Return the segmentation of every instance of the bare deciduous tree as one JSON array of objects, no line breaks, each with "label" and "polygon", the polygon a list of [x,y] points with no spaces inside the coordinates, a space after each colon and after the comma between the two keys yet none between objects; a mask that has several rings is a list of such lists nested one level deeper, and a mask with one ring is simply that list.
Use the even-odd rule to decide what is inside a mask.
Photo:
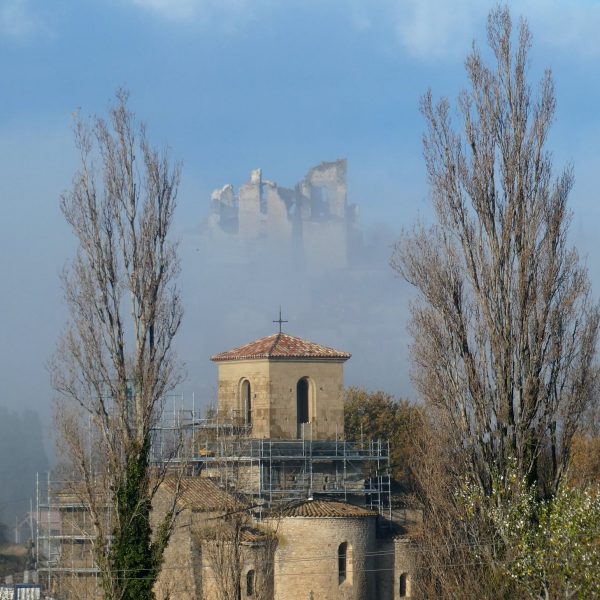
[{"label": "bare deciduous tree", "polygon": [[226,520],[222,519],[218,522],[214,522],[202,532],[202,552],[206,564],[210,569],[210,575],[212,579],[212,592],[217,600],[237,600],[241,598],[242,580],[242,574],[244,566],[244,555],[242,546],[244,527],[247,520],[244,514],[235,514]]},{"label": "bare deciduous tree", "polygon": [[273,600],[274,558],[278,540],[277,535],[279,517],[276,511],[271,511],[269,519],[265,526],[257,524],[252,515],[253,500],[249,492],[253,484],[253,471],[246,459],[251,452],[250,445],[252,441],[247,435],[245,423],[235,421],[233,427],[218,439],[214,439],[214,430],[201,431],[196,441],[200,448],[206,443],[219,445],[210,469],[218,472],[218,480],[233,500],[230,506],[223,506],[222,514],[208,522],[199,533],[202,549],[203,564],[207,569],[204,573],[204,593],[218,600],[237,600],[248,595],[257,600]]},{"label": "bare deciduous tree", "polygon": [[471,474],[485,491],[489,491],[491,469],[505,470],[509,460],[516,459],[519,471],[549,494],[555,490],[567,464],[571,441],[583,411],[591,401],[596,374],[595,351],[598,329],[598,309],[591,301],[587,272],[568,240],[569,213],[566,202],[574,179],[570,168],[556,178],[552,175],[551,157],[545,146],[554,113],[555,99],[550,72],[544,74],[537,99],[532,96],[527,79],[530,32],[525,22],[520,23],[516,48],[512,47],[512,24],[508,9],[498,8],[488,18],[488,42],[497,62],[494,69],[487,66],[476,48],[465,62],[471,87],[459,97],[459,112],[463,128],[462,135],[452,127],[448,100],[433,104],[430,92],[421,101],[428,128],[424,138],[424,151],[437,222],[431,229],[420,228],[397,244],[392,260],[393,267],[418,289],[421,298],[412,307],[414,383],[431,410],[441,412],[457,446],[467,451]]},{"label": "bare deciduous tree", "polygon": [[273,594],[275,552],[277,544],[277,529],[278,521],[275,517],[269,523],[268,528],[257,529],[248,513],[239,512],[222,517],[219,521],[208,526],[202,533],[202,551],[205,565],[211,570],[206,577],[212,582],[205,589],[209,589],[216,600],[237,600],[242,597],[251,596],[257,600],[272,600]]},{"label": "bare deciduous tree", "polygon": [[521,22],[515,37],[508,8],[496,8],[488,16],[488,43],[496,64],[488,66],[475,46],[465,62],[470,88],[460,94],[457,108],[462,131],[452,126],[449,101],[434,103],[430,92],[423,97],[421,109],[427,124],[423,147],[437,224],[429,228],[420,226],[397,242],[391,266],[418,290],[418,298],[412,305],[413,381],[427,408],[427,426],[413,458],[418,494],[424,509],[424,526],[420,539],[422,554],[421,588],[426,594],[454,597],[505,597],[515,592],[499,575],[498,560],[511,561],[507,547],[475,506],[468,506],[456,492],[464,485],[475,486],[483,497],[491,496],[493,484],[506,487],[497,497],[510,504],[509,473],[533,486],[540,498],[554,495],[567,468],[572,441],[584,412],[593,401],[597,372],[595,354],[599,321],[598,307],[591,301],[588,274],[568,239],[570,215],[566,202],[574,180],[569,167],[556,178],[546,144],[556,105],[551,72],[545,72],[536,96],[528,83],[528,56],[531,40],[527,23]]},{"label": "bare deciduous tree", "polygon": [[172,344],[182,320],[182,307],[175,280],[180,268],[175,244],[169,238],[174,213],[180,168],[171,164],[167,152],[153,149],[147,139],[144,124],[139,124],[127,106],[128,94],[119,90],[107,120],[98,117],[88,123],[77,120],[74,138],[82,160],[71,190],[61,197],[61,208],[79,243],[77,254],[63,278],[65,297],[71,318],[51,365],[54,386],[63,398],[57,414],[60,443],[79,481],[78,489],[92,517],[94,530],[94,554],[107,600],[136,600],[153,597],[152,589],[173,524],[176,503],[153,533],[149,519],[152,499],[165,470],[150,469],[151,433],[161,416],[163,397],[180,381],[181,373]]},{"label": "bare deciduous tree", "polygon": [[202,550],[204,563],[209,569],[206,577],[211,581],[206,587],[217,600],[237,600],[242,597],[251,596],[257,600],[272,600],[273,596],[275,550],[278,542],[277,534],[278,518],[273,518],[266,527],[257,528],[248,514],[242,511],[227,515],[206,527],[202,533]]}]

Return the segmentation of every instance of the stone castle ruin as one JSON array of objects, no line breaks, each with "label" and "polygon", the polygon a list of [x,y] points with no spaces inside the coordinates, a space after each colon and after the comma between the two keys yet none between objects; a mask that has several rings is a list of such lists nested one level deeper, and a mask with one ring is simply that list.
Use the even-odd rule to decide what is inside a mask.
[{"label": "stone castle ruin", "polygon": [[252,170],[250,181],[240,187],[237,195],[232,185],[228,184],[212,193],[209,229],[212,235],[221,238],[229,238],[251,243],[269,243],[282,250],[288,250],[299,256],[309,268],[331,269],[347,267],[360,244],[361,237],[357,224],[357,206],[347,202],[347,159],[340,159],[332,162],[324,162],[310,169],[302,180],[292,189],[279,186],[272,181],[263,178],[261,169]]}]

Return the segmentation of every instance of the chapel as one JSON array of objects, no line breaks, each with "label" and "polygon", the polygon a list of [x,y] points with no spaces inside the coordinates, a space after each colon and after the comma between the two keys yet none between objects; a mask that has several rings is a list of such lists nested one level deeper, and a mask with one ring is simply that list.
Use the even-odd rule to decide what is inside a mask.
[{"label": "chapel", "polygon": [[[218,407],[211,418],[199,418],[194,412],[177,420],[193,451],[182,460],[168,453],[168,460],[186,470],[175,469],[156,487],[151,518],[155,528],[175,505],[176,521],[154,590],[157,600],[209,600],[227,598],[242,600],[397,600],[414,597],[413,576],[416,567],[415,552],[409,535],[410,527],[420,523],[415,511],[393,507],[391,489],[389,444],[385,440],[347,439],[344,430],[344,366],[351,354],[282,332],[280,315],[278,332],[211,357],[218,370]],[[57,591],[56,598],[101,598],[101,590],[94,566],[93,536],[84,529],[91,523],[86,505],[67,495],[57,497],[56,510],[63,528],[56,541],[57,567],[48,568],[48,579]],[[156,428],[152,458],[160,464],[163,449],[170,453],[171,425]]]},{"label": "chapel", "polygon": [[250,437],[276,440],[287,439],[333,440],[343,438],[344,428],[343,401],[343,364],[352,356],[348,353],[308,341],[280,332],[228,351],[212,356],[211,360],[218,364],[218,400],[219,414],[246,426]]}]

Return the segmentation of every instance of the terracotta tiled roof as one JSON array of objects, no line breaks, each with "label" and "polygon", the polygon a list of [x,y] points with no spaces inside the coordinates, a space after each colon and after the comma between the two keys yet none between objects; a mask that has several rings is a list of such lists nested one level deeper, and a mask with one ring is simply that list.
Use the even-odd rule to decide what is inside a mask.
[{"label": "terracotta tiled roof", "polygon": [[[218,485],[214,480],[204,477],[184,477],[181,481],[179,505],[192,510],[207,511],[226,511],[239,509],[243,506],[237,499]],[[78,483],[69,485],[56,494],[59,506],[80,506],[84,509],[87,504],[85,493],[82,484]],[[168,477],[160,485],[170,494],[174,494],[177,479]],[[105,501],[109,501],[108,494]],[[101,497],[99,492],[97,499]]]},{"label": "terracotta tiled roof", "polygon": [[[75,507],[79,506],[83,508],[89,505],[89,501],[85,486],[80,482],[65,482],[64,487],[55,493],[58,503],[60,507]],[[99,485],[96,485],[93,493],[95,501],[102,505],[102,503],[108,504],[110,500],[109,493]]]},{"label": "terracotta tiled roof", "polygon": [[254,359],[271,359],[275,360],[298,359],[328,359],[345,361],[351,357],[349,353],[340,351],[314,343],[283,333],[278,333],[255,341],[240,347],[212,356],[211,360],[215,362]]},{"label": "terracotta tiled roof", "polygon": [[251,526],[243,525],[239,531],[236,526],[225,520],[220,520],[215,522],[218,528],[210,528],[198,531],[191,532],[199,542],[210,541],[232,541],[236,539],[243,544],[250,545],[261,544],[270,540],[274,534],[272,531],[265,531]]},{"label": "terracotta tiled roof", "polygon": [[248,544],[257,544],[269,539],[269,535],[263,531],[254,527],[244,527],[241,532],[241,542]]},{"label": "terracotta tiled roof", "polygon": [[[236,510],[240,508],[241,504],[230,494],[218,486],[214,481],[209,478],[199,477],[186,477],[181,480],[180,487],[181,494],[179,502],[181,506],[192,510],[203,511],[217,511]],[[162,486],[170,493],[174,493],[176,486],[176,480],[170,478],[163,481]]]},{"label": "terracotta tiled roof", "polygon": [[342,502],[323,500],[308,500],[298,505],[284,509],[280,514],[283,517],[325,518],[346,518],[369,517],[378,516],[376,512]]}]

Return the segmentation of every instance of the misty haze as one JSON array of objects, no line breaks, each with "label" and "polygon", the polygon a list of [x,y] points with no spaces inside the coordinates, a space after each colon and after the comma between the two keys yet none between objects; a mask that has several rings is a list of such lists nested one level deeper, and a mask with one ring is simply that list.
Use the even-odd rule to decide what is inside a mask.
[{"label": "misty haze", "polygon": [[[346,159],[325,163],[334,169],[314,185],[286,204],[277,194],[278,187],[267,178],[254,185],[257,212],[246,219],[256,224],[256,230],[244,231],[245,222],[225,225],[222,187],[194,204],[194,226],[175,217],[183,266],[179,279],[185,310],[183,325],[175,343],[186,372],[186,379],[171,395],[168,406],[202,409],[215,406],[217,398],[215,368],[209,356],[279,331],[276,322],[281,307],[284,332],[348,351],[353,355],[346,368],[346,385],[385,390],[400,397],[413,397],[409,379],[407,318],[410,289],[388,266],[397,233],[387,224],[364,224],[361,218],[362,199],[356,198],[347,184]],[[29,377],[22,380],[16,371],[7,375],[7,386],[13,376],[16,393],[5,400],[15,422],[23,423],[17,440],[31,436],[37,445],[36,467],[18,470],[18,501],[9,487],[4,494],[4,512],[9,522],[23,515],[35,490],[35,469],[43,470],[54,455],[54,439],[47,425],[51,422],[53,393],[49,388],[47,365],[62,323],[45,323],[48,336],[37,335],[38,345],[31,350],[20,337],[17,345],[34,364]],[[27,396],[26,406],[36,407],[38,412],[20,416],[21,396]],[[337,196],[323,199],[332,181],[340,188]],[[57,297],[51,309],[58,319],[65,319]],[[59,294],[59,265],[49,285]],[[239,211],[240,200],[232,196],[226,209]],[[302,186],[292,181],[282,195]],[[338,200],[338,215],[329,205]],[[13,348],[11,361],[19,359]],[[252,188],[251,181],[240,185]]]},{"label": "misty haze", "polygon": [[[409,289],[390,269],[389,260],[395,239],[393,231],[385,226],[365,227],[359,219],[361,204],[347,188],[345,159],[323,164],[309,172],[315,183],[304,179],[287,188],[262,178],[261,170],[253,171],[253,180],[241,185],[239,197],[229,185],[214,192],[198,233],[183,237],[184,265],[182,279],[186,309],[186,324],[178,342],[187,365],[188,377],[185,387],[199,394],[200,403],[215,402],[214,370],[207,357],[217,352],[276,332],[279,306],[287,322],[283,331],[332,346],[343,348],[354,354],[346,375],[348,384],[390,391],[399,395],[411,395],[408,378],[406,321]],[[202,336],[193,335],[201,329]]]},{"label": "misty haze", "polygon": [[[600,597],[599,553],[600,505],[600,420],[597,350],[600,280],[598,179],[600,115],[600,7],[591,3],[472,0],[335,0],[320,2],[224,0],[0,1],[0,276],[0,600],[23,584],[39,599],[252,600],[543,597]],[[575,546],[582,548],[572,572],[564,572]],[[59,582],[65,563],[70,583]]]}]

